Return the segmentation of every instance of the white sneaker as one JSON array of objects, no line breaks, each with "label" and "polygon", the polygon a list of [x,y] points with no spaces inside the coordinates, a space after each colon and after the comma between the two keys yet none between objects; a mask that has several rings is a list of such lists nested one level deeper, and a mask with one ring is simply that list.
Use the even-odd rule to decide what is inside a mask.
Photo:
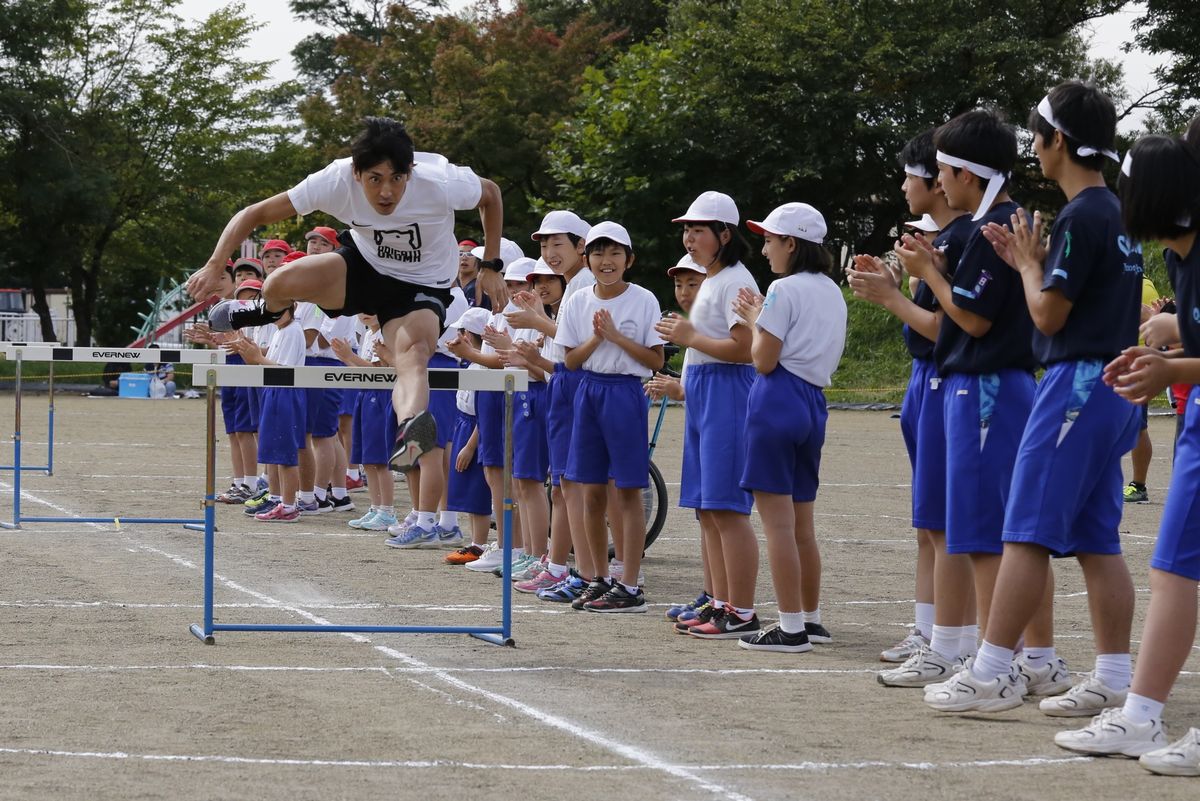
[{"label": "white sneaker", "polygon": [[1082,753],[1100,755],[1120,755],[1135,757],[1162,748],[1167,742],[1161,720],[1152,720],[1144,724],[1135,724],[1126,717],[1122,709],[1109,708],[1104,710],[1082,729],[1061,731],[1055,734],[1055,743],[1065,749]]},{"label": "white sneaker", "polygon": [[[877,672],[877,681],[884,686],[901,687],[923,687],[949,679],[953,674],[956,661],[947,659],[923,645],[898,667]],[[919,633],[912,636],[920,637]]]},{"label": "white sneaker", "polygon": [[1144,753],[1139,757],[1139,765],[1156,774],[1175,776],[1200,776],[1200,728],[1191,728],[1183,738],[1165,747]]},{"label": "white sneaker", "polygon": [[976,679],[970,669],[963,669],[954,674],[952,678],[940,685],[939,689],[925,693],[924,702],[936,710],[948,712],[1001,712],[1019,707],[1023,702],[1024,683],[1015,669],[989,682]]},{"label": "white sneaker", "polygon": [[1030,665],[1026,657],[1022,656],[1017,659],[1017,666],[1026,684],[1027,696],[1054,696],[1063,694],[1072,688],[1072,678],[1066,663],[1060,656],[1048,661],[1041,668],[1036,668]]},{"label": "white sneaker", "polygon": [[893,663],[902,663],[906,662],[923,647],[928,648],[931,643],[913,626],[908,635],[895,645],[881,652],[879,659],[884,662]]},{"label": "white sneaker", "polygon": [[1128,690],[1117,691],[1108,687],[1091,673],[1087,673],[1083,680],[1061,695],[1046,698],[1040,702],[1039,709],[1046,715],[1056,717],[1078,717],[1095,716],[1105,709],[1124,706]]},{"label": "white sneaker", "polygon": [[502,564],[503,560],[503,552],[495,542],[491,542],[486,547],[482,555],[476,560],[465,565],[466,569],[476,572],[489,572]]}]

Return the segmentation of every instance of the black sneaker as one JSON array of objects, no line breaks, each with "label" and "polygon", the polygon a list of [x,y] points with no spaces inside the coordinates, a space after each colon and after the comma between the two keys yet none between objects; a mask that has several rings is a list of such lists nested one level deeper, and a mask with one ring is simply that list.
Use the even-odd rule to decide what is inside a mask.
[{"label": "black sneaker", "polygon": [[587,611],[601,613],[643,613],[647,610],[644,593],[640,589],[635,593],[629,593],[621,583],[614,583],[611,588],[602,596],[584,604],[583,609]]},{"label": "black sneaker", "polygon": [[336,512],[350,512],[355,510],[355,506],[349,495],[343,498],[339,499],[330,495],[326,497],[330,504],[330,509],[327,511]]},{"label": "black sneaker", "polygon": [[211,307],[208,312],[209,324],[213,331],[225,332],[248,327],[272,324],[281,318],[285,310],[273,312],[267,310],[262,298],[250,301],[226,300]]},{"label": "black sneaker", "polygon": [[693,627],[707,624],[716,617],[724,614],[724,608],[718,609],[710,602],[703,605],[697,609],[697,615],[689,620],[676,622],[674,626],[676,633],[687,635]]},{"label": "black sneaker", "polygon": [[745,635],[751,635],[758,632],[761,628],[757,615],[752,614],[751,618],[744,620],[727,608],[722,610],[723,614],[716,616],[709,622],[691,627],[688,632],[692,636],[703,639],[738,639]]},{"label": "black sneaker", "polygon": [[824,644],[831,643],[833,638],[827,629],[820,624],[816,623],[805,623],[805,633],[810,643]]},{"label": "black sneaker", "polygon": [[739,646],[746,649],[792,653],[801,653],[813,650],[806,633],[788,634],[780,626],[774,628],[760,631],[755,634],[739,639]]},{"label": "black sneaker", "polygon": [[572,608],[576,610],[582,610],[586,604],[606,594],[612,587],[611,581],[597,578],[592,580],[583,591],[571,604]]},{"label": "black sneaker", "polygon": [[435,418],[427,411],[423,411],[413,417],[401,422],[394,449],[389,461],[389,469],[406,472],[416,467],[419,457],[436,447],[437,428]]},{"label": "black sneaker", "polygon": [[332,497],[328,496],[324,499],[316,499],[317,508],[316,511],[317,514],[325,514],[333,511]]}]

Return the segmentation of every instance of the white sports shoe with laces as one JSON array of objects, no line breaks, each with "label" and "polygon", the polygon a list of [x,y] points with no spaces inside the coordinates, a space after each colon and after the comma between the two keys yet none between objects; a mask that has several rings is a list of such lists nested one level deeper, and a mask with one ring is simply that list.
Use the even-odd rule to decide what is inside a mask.
[{"label": "white sports shoe with laces", "polygon": [[1100,755],[1118,755],[1137,757],[1165,746],[1167,742],[1162,722],[1158,720],[1152,720],[1144,724],[1135,724],[1126,717],[1122,709],[1110,708],[1103,711],[1082,729],[1061,731],[1055,735],[1055,743],[1065,749],[1082,753]]}]

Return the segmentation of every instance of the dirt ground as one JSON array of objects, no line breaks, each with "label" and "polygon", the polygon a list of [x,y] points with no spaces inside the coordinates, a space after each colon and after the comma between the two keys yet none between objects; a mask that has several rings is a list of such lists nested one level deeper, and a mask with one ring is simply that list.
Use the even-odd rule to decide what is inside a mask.
[{"label": "dirt ground", "polygon": [[[909,473],[896,418],[881,412],[834,412],[830,417],[817,519],[824,560],[824,619],[836,642],[803,655],[757,654],[723,643],[676,636],[661,615],[669,603],[694,596],[701,579],[693,515],[675,507],[645,563],[650,615],[610,616],[578,613],[516,594],[514,649],[491,646],[465,636],[222,633],[207,647],[187,632],[201,617],[202,535],[174,526],[29,523],[18,531],[0,531],[0,799],[204,799],[549,799],[580,797],[656,799],[982,799],[1019,797],[1196,799],[1200,782],[1151,776],[1129,760],[1078,758],[1055,747],[1051,736],[1066,724],[1041,715],[1033,704],[993,717],[941,716],[923,706],[919,691],[883,688],[874,681],[878,652],[902,636],[912,616],[914,542],[909,526]],[[221,506],[217,547],[217,621],[451,624],[498,622],[499,581],[440,564],[442,552],[388,550],[381,535],[354,531],[333,514],[269,528]],[[58,398],[54,476],[24,473],[24,515],[199,516],[203,489],[204,402]],[[1169,477],[1171,419],[1150,422],[1157,449],[1150,479],[1151,504],[1125,507],[1124,540],[1140,594],[1135,638],[1145,610],[1148,562]],[[1058,566],[1058,646],[1076,672],[1091,667],[1090,625],[1078,566]],[[1200,649],[1195,649],[1168,707],[1169,735],[1200,724]],[[46,456],[45,398],[26,397],[23,439],[27,465]],[[668,481],[678,481],[682,411],[671,409],[656,457]],[[759,580],[760,614],[775,616],[765,555]],[[12,471],[0,473],[0,519],[11,519]],[[11,430],[12,394],[0,397],[0,425]],[[222,436],[219,475],[229,472]]]}]

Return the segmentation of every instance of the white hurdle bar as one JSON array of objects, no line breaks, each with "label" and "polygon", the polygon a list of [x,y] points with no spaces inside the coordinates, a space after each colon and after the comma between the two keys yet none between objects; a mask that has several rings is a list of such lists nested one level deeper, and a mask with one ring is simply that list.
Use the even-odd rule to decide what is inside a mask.
[{"label": "white hurdle bar", "polygon": [[109,523],[122,520],[129,523],[150,524],[176,524],[199,531],[206,521],[200,518],[144,518],[119,516],[95,517],[28,516],[21,515],[21,476],[23,468],[21,458],[22,365],[24,361],[54,363],[58,362],[105,363],[113,361],[190,363],[195,364],[224,364],[225,352],[218,350],[149,348],[145,349],[76,347],[62,347],[47,343],[5,343],[0,352],[8,359],[15,362],[15,417],[13,437],[14,445],[13,519],[11,523],[0,521],[0,529],[19,529],[24,522],[67,523]]},{"label": "white hurdle bar", "polygon": [[512,431],[514,394],[528,389],[529,379],[526,370],[491,370],[428,369],[428,384],[431,391],[455,391],[459,389],[505,393],[504,425],[503,512],[499,533],[503,548],[501,626],[484,626],[261,624],[226,624],[213,622],[214,556],[216,489],[215,398],[217,388],[227,386],[283,388],[343,388],[392,389],[397,373],[391,369],[326,366],[290,367],[251,365],[227,365],[217,366],[197,364],[193,370],[193,386],[205,385],[207,389],[206,477],[204,527],[204,595],[203,624],[190,625],[191,633],[206,644],[214,644],[216,631],[283,632],[430,633],[466,634],[493,644],[512,646],[512,595],[511,570],[513,501],[512,496]]},{"label": "white hurdle bar", "polygon": [[[41,466],[23,465],[0,465],[0,470],[27,470],[43,472],[48,476],[53,475],[54,436],[55,394],[55,384],[54,365],[51,361],[48,370],[48,422],[47,453],[46,464]],[[36,345],[55,347],[61,346],[56,342],[0,342],[0,355],[9,360],[12,348]]]}]

